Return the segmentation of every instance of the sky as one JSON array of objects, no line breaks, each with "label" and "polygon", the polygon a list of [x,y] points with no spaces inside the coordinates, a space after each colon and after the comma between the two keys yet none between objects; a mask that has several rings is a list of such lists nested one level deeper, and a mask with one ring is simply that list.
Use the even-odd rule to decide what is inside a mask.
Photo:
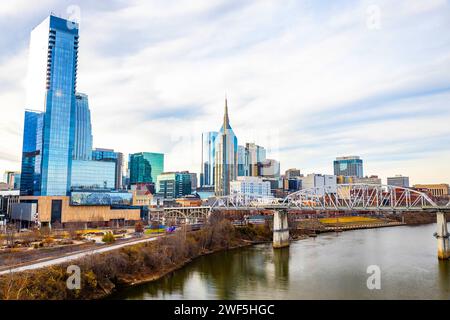
[{"label": "sky", "polygon": [[200,171],[202,132],[219,130],[223,117],[225,94],[228,99],[230,121],[239,143],[254,142],[268,148],[268,157],[280,160],[282,170],[298,168],[304,173],[333,173],[332,163],[336,156],[358,155],[364,160],[364,173],[384,178],[398,174],[410,176],[410,183],[450,183],[450,0],[369,1],[257,0],[186,0],[114,1],[16,0],[0,2],[0,173],[6,170],[20,170],[24,111],[26,107],[26,79],[30,31],[51,13],[80,22],[80,38],[77,91],[88,94],[92,118],[94,147],[111,148],[126,154],[145,151],[166,153],[165,171],[180,170]]}]

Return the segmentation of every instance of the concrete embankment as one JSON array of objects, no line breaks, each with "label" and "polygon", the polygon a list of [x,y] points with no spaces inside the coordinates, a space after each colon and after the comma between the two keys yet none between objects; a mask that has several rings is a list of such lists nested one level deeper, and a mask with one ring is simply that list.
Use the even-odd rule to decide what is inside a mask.
[{"label": "concrete embankment", "polygon": [[381,223],[361,224],[356,225],[338,226],[331,226],[325,227],[325,228],[322,232],[327,232],[339,230],[344,231],[348,230],[367,229],[374,228],[391,227],[395,226],[406,225],[406,223],[398,222],[389,222],[385,223]]}]

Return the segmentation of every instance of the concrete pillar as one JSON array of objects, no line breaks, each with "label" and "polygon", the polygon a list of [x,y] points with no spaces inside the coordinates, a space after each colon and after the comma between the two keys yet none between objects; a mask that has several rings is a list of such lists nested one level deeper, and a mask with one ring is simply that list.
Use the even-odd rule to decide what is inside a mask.
[{"label": "concrete pillar", "polygon": [[281,210],[274,210],[273,229],[273,247],[278,248],[289,247],[289,237],[288,216],[287,211]]},{"label": "concrete pillar", "polygon": [[447,228],[447,223],[446,219],[445,214],[444,212],[437,212],[437,233],[435,234],[438,241],[438,258],[444,260],[449,259],[450,257],[450,253],[449,234]]}]

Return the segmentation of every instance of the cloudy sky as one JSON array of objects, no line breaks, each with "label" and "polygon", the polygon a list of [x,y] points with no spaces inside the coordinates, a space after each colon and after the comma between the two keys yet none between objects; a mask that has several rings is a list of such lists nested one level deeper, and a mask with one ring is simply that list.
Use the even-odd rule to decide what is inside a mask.
[{"label": "cloudy sky", "polygon": [[199,171],[201,152],[200,139],[202,131],[219,130],[223,116],[224,96],[228,96],[231,124],[241,144],[255,142],[268,148],[268,156],[281,160],[282,170],[297,166],[305,173],[332,173],[332,161],[336,156],[359,155],[363,158],[365,174],[384,177],[396,174],[410,175],[412,183],[450,182],[450,0],[364,1],[291,1],[193,0],[107,1],[16,0],[0,2],[0,171],[20,168],[24,110],[26,106],[25,81],[30,30],[52,12],[62,17],[80,20],[80,38],[78,90],[89,95],[95,147],[113,148],[126,153],[145,151],[166,153],[165,169]]}]

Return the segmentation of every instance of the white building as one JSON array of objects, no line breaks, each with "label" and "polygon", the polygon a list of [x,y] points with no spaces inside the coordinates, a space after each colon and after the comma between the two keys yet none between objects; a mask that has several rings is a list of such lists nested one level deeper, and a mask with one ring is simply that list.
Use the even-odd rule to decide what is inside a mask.
[{"label": "white building", "polygon": [[317,188],[318,191],[322,191],[321,194],[325,189],[329,193],[337,193],[337,177],[334,175],[328,175],[316,174],[312,173],[300,178],[302,182],[302,189],[313,189]]},{"label": "white building", "polygon": [[239,177],[235,180],[230,183],[231,194],[235,194],[237,193],[249,195],[263,196],[268,197],[272,196],[271,191],[271,186],[269,181],[263,181],[263,179],[256,177],[248,177],[242,176],[244,177]]}]

